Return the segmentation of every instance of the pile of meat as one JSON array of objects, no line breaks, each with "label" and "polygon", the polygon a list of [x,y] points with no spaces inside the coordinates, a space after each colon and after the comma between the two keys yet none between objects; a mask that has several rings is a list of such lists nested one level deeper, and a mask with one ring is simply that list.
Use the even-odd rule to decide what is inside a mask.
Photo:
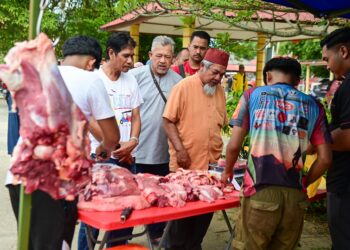
[{"label": "pile of meat", "polygon": [[124,168],[114,168],[105,164],[95,166],[92,175],[92,182],[87,185],[79,198],[78,208],[86,210],[109,211],[120,210],[129,207],[139,210],[152,206],[163,207],[181,207],[185,206],[186,202],[200,200],[208,202],[213,202],[218,199],[224,199],[227,193],[231,193],[234,191],[233,186],[225,186],[220,180],[204,171],[196,171],[179,169],[176,173],[172,173],[164,177],[147,174],[140,174],[134,175]]},{"label": "pile of meat", "polygon": [[87,120],[79,109],[73,102],[72,98],[58,70],[52,44],[46,35],[40,34],[35,40],[18,43],[9,52],[5,58],[6,65],[0,65],[0,77],[12,93],[19,112],[21,128],[20,127],[21,142],[16,146],[11,163],[11,171],[14,175],[16,181],[21,181],[25,186],[25,192],[30,193],[37,189],[47,192],[55,199],[64,198],[72,201],[80,188],[88,183],[90,179],[89,141],[86,135]]}]

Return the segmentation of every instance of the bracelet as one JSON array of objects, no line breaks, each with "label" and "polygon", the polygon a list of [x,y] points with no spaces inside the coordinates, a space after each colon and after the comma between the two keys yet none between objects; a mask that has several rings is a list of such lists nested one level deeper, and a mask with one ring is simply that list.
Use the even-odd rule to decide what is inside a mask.
[{"label": "bracelet", "polygon": [[139,139],[136,137],[130,137],[129,141],[134,140],[135,140],[138,145]]}]

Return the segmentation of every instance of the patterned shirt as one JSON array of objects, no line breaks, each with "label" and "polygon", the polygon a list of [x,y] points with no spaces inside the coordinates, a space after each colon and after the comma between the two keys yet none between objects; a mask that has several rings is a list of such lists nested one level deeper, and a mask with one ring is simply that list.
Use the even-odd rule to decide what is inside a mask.
[{"label": "patterned shirt", "polygon": [[315,146],[330,142],[331,140],[323,107],[312,97],[305,94],[297,90],[288,84],[279,83],[269,86],[265,86],[247,90],[241,98],[236,110],[233,115],[230,125],[242,127],[249,130],[250,138],[250,150],[248,160],[248,168],[245,174],[244,179],[243,192],[245,196],[250,196],[265,187],[271,185],[288,187],[301,189],[301,184],[302,170],[306,154],[306,151],[309,141]]}]

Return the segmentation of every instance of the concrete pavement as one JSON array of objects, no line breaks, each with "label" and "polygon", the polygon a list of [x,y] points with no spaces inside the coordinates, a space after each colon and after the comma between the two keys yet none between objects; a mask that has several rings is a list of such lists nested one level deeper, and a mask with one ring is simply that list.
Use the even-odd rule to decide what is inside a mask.
[{"label": "concrete pavement", "polygon": [[7,189],[4,185],[6,173],[10,162],[10,158],[7,154],[7,117],[8,117],[6,101],[1,96],[0,101],[0,205],[0,249],[7,250],[16,250],[16,245],[17,235],[16,222],[11,206],[9,196]]}]

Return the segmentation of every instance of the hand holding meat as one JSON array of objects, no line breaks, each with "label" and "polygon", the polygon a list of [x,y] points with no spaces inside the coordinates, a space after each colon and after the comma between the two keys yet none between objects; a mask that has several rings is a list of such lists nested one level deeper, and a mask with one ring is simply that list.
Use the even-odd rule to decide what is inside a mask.
[{"label": "hand holding meat", "polygon": [[120,148],[112,152],[112,155],[116,158],[120,159],[120,160],[124,158],[125,159],[127,159],[128,155],[130,155],[134,149],[137,145],[136,141],[132,140],[131,141],[125,142],[120,142]]},{"label": "hand holding meat", "polygon": [[111,154],[111,152],[104,147],[102,142],[96,149],[95,151],[96,157],[97,160],[100,161],[105,161],[109,159]]},{"label": "hand holding meat", "polygon": [[233,175],[233,170],[229,170],[225,169],[226,170],[222,173],[221,177],[221,181],[224,183],[230,183],[232,181]]}]

